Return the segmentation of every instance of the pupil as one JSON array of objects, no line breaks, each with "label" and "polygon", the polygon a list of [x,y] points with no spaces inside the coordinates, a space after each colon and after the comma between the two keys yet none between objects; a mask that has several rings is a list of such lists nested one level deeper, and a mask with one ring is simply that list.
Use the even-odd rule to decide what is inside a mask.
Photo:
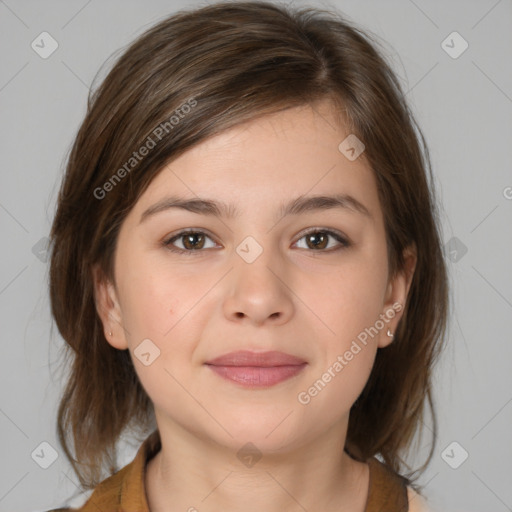
[{"label": "pupil", "polygon": [[[308,241],[312,243],[314,247],[319,247],[320,245],[322,249],[323,248],[325,247],[326,236],[324,234],[320,233],[317,233],[309,235],[308,240]],[[320,238],[322,239],[319,243],[314,243],[314,239],[316,239],[316,238]]]},{"label": "pupil", "polygon": [[201,244],[199,244],[195,245],[194,240],[195,238],[203,236],[200,234],[187,234],[185,240],[185,247],[189,248],[190,249],[194,249],[198,247],[196,246]]}]

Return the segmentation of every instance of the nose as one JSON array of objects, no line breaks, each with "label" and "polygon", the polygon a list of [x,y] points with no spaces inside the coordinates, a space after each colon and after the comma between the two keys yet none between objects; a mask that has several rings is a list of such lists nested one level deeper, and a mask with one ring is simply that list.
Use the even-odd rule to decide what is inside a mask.
[{"label": "nose", "polygon": [[253,263],[248,263],[235,254],[235,262],[233,270],[229,274],[229,281],[227,285],[228,293],[224,301],[223,307],[224,313],[230,321],[251,323],[258,326],[268,323],[279,325],[288,322],[294,314],[293,291],[293,285],[291,281],[290,272],[286,272],[284,263],[271,258],[268,251],[264,251]]}]

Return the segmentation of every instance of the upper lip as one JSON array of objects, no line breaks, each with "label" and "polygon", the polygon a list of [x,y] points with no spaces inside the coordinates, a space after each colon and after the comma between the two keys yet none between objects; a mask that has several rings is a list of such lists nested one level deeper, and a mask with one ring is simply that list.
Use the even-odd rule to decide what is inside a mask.
[{"label": "upper lip", "polygon": [[220,366],[262,367],[273,367],[280,366],[301,365],[307,362],[298,357],[286,353],[275,351],[255,352],[243,350],[228,353],[206,362],[205,364]]}]

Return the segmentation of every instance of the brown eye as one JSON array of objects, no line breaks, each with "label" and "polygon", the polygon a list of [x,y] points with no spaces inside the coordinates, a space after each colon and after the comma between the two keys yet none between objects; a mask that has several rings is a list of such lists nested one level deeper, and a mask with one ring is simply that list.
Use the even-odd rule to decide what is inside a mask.
[{"label": "brown eye", "polygon": [[[169,239],[163,242],[163,245],[173,252],[184,253],[202,252],[201,250],[205,248],[206,240],[210,239],[212,238],[202,231],[195,231],[190,230],[186,231],[183,231],[175,235]],[[181,242],[181,248],[176,244]],[[215,246],[215,242],[211,247],[210,248]]]},{"label": "brown eye", "polygon": [[[347,247],[351,244],[344,237],[337,233],[330,230],[316,229],[303,235],[299,240],[305,239],[306,243],[306,249],[310,249],[314,251],[323,252],[330,252]],[[329,239],[335,239],[338,243],[338,248],[335,244],[333,249],[332,245],[329,247]],[[326,250],[328,246],[329,250]]]},{"label": "brown eye", "polygon": [[325,249],[328,244],[328,240],[329,236],[324,233],[320,232],[315,233],[306,235],[306,242],[309,248],[316,249]]},{"label": "brown eye", "polygon": [[183,242],[184,248],[193,250],[203,248],[204,244],[204,236],[200,233],[188,233],[190,234],[181,235]]}]

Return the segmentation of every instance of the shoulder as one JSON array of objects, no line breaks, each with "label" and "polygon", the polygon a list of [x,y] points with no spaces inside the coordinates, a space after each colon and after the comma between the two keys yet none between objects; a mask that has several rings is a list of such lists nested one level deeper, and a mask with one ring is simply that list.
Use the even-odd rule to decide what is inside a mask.
[{"label": "shoulder", "polygon": [[131,473],[134,465],[134,461],[122,468],[99,483],[92,491],[84,502],[76,508],[72,506],[67,506],[46,511],[45,512],[115,512],[123,510],[121,501],[125,492],[127,485],[133,482],[134,477]]},{"label": "shoulder", "polygon": [[432,512],[430,508],[428,508],[427,503],[424,497],[419,494],[411,487],[407,485],[407,494],[409,505],[409,512]]},{"label": "shoulder", "polygon": [[107,511],[112,512],[122,510],[122,501],[126,493],[126,487],[133,481],[133,477],[130,473],[134,463],[125,466],[115,473],[105,479],[96,486],[93,491],[83,504],[77,508],[71,507],[65,507],[50,510],[46,512],[100,512]]},{"label": "shoulder", "polygon": [[157,429],[146,438],[140,446],[133,460],[115,473],[111,475],[97,485],[85,503],[80,508],[60,508],[47,511],[48,512],[110,512],[126,510],[134,510],[148,512],[149,508],[147,504],[144,479],[146,465],[149,459],[158,452],[161,447],[159,433]]},{"label": "shoulder", "polygon": [[387,503],[389,510],[407,510],[410,512],[434,512],[428,505],[425,498],[414,489],[411,485],[407,485],[407,479],[394,471],[384,463],[375,457],[367,460],[370,470],[370,483],[366,510],[382,510],[382,503]]}]

